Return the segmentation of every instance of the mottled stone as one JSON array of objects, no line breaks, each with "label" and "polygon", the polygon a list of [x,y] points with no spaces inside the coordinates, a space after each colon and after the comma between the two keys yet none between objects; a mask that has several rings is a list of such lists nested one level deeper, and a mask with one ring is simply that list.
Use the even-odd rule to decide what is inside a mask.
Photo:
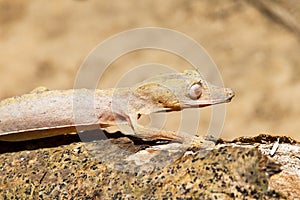
[{"label": "mottled stone", "polygon": [[79,142],[50,148],[41,148],[0,154],[0,194],[5,199],[170,199],[174,198],[183,199],[281,199],[285,197],[274,188],[269,189],[270,176],[280,172],[278,164],[263,154],[259,149],[252,145],[238,145],[230,143],[220,144],[211,149],[194,148],[191,152],[183,148],[176,151],[165,150],[151,151],[155,155],[145,164],[138,165],[135,160],[128,160],[128,156],[133,156],[151,145],[135,144],[128,138],[120,138],[83,143]]}]

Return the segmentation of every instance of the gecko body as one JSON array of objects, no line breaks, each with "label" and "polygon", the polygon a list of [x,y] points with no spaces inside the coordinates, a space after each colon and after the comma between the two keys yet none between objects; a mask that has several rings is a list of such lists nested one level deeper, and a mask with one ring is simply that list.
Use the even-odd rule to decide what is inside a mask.
[{"label": "gecko body", "polygon": [[157,112],[172,111],[178,111],[186,108],[197,107],[202,107],[216,104],[229,102],[234,96],[234,92],[229,88],[218,87],[210,84],[201,78],[200,74],[194,70],[187,70],[182,73],[170,73],[162,74],[146,80],[132,87],[108,89],[104,90],[83,89],[63,90],[57,90],[37,89],[30,93],[19,96],[6,99],[0,102],[0,140],[13,141],[18,141],[36,139],[73,132],[98,128],[104,128],[118,124],[129,124],[134,131],[134,135],[146,140],[161,139],[184,141],[188,136],[179,135],[172,131],[158,130],[144,127],[137,123],[137,119],[142,115],[146,115]]}]

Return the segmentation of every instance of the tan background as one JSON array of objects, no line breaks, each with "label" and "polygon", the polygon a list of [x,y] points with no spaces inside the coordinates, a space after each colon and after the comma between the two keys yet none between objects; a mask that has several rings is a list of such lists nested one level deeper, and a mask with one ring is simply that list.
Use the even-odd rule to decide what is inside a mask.
[{"label": "tan background", "polygon": [[[109,3],[102,1],[85,0],[79,1],[46,1],[0,0],[0,99],[29,92],[36,87],[42,85],[52,89],[67,89],[73,87],[77,71],[84,59],[95,46],[112,35],[132,28],[154,26],[173,29],[186,34],[193,38],[205,48],[216,63],[222,75],[225,85],[234,89],[236,94],[233,102],[227,105],[227,115],[222,137],[229,138],[246,135],[255,135],[259,133],[286,134],[300,139],[299,107],[300,91],[300,32],[297,26],[300,18],[300,7],[297,0],[283,1],[263,1],[275,14],[257,4],[246,1],[224,0],[187,1],[179,0],[120,1],[114,0]],[[132,66],[150,62],[156,62],[178,67],[183,69],[191,66],[172,55],[157,52],[148,51],[124,56],[113,64],[110,72],[105,75],[114,82]],[[204,119],[204,128],[208,118]]]}]

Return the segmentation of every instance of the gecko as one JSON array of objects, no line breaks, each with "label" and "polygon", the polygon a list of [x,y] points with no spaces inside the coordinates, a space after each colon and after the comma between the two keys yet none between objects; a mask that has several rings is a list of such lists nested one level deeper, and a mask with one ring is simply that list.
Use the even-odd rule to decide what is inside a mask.
[{"label": "gecko", "polygon": [[183,134],[179,134],[174,131],[164,130],[159,130],[154,128],[141,126],[138,122],[139,116],[160,112],[165,112],[180,111],[187,108],[196,108],[230,102],[235,95],[233,89],[220,87],[211,84],[203,79],[198,71],[194,70],[186,70],[182,73],[177,72],[160,74],[139,83],[131,87],[104,89],[88,89],[50,90],[43,88],[39,88],[34,90],[30,93],[5,99],[0,102],[0,140],[5,141],[19,141],[36,139],[77,132],[78,128],[81,130],[89,130],[97,127],[102,129],[120,124],[127,124],[133,129],[133,135],[144,140],[171,140],[182,142],[190,139],[191,135]]}]

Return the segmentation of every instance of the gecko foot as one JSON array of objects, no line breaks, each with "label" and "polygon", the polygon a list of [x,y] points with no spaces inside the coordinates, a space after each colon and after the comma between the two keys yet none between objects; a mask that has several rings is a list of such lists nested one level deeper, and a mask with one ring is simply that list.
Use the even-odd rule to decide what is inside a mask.
[{"label": "gecko foot", "polygon": [[191,149],[197,148],[196,149],[202,148],[200,149],[207,148],[213,148],[215,145],[216,144],[212,141],[206,140],[202,137],[198,136],[194,136],[190,142],[189,146],[190,146]]}]

